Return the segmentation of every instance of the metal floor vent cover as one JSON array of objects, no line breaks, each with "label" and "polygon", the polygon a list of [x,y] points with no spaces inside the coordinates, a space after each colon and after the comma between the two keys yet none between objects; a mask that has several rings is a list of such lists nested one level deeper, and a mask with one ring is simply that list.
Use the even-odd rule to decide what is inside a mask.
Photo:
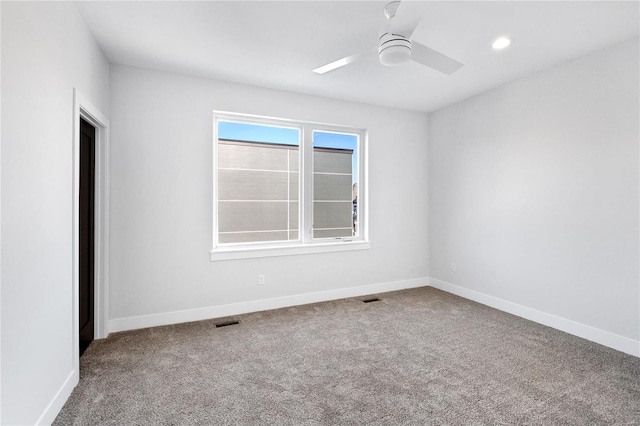
[{"label": "metal floor vent cover", "polygon": [[226,327],[228,326],[237,325],[241,323],[238,321],[227,321],[225,322],[217,323],[216,326],[216,328]]},{"label": "metal floor vent cover", "polygon": [[362,302],[365,303],[369,303],[381,301],[380,300],[379,298],[369,298],[367,299],[363,299]]}]

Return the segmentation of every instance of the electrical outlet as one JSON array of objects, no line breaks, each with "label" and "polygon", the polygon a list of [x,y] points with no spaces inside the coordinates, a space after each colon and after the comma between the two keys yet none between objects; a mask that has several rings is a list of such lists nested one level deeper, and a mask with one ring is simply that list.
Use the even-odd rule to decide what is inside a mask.
[{"label": "electrical outlet", "polygon": [[457,267],[456,263],[451,263],[451,270],[452,272],[456,272],[457,271]]},{"label": "electrical outlet", "polygon": [[264,285],[265,283],[265,276],[263,274],[259,274],[261,275],[258,275],[258,285]]}]

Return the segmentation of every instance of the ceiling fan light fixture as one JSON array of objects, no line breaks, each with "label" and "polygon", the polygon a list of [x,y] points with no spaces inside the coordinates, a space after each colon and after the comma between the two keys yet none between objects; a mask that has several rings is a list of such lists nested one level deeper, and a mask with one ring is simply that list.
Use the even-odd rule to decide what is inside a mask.
[{"label": "ceiling fan light fixture", "polygon": [[396,66],[408,62],[411,58],[411,41],[401,35],[389,33],[385,33],[380,36],[380,42],[378,52],[380,61],[383,65],[390,66]]}]

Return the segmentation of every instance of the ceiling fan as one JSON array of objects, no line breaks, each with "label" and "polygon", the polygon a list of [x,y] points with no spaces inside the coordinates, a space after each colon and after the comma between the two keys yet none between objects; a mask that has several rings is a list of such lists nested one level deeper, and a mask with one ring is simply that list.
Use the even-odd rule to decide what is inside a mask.
[{"label": "ceiling fan", "polygon": [[[388,22],[381,32],[379,39],[377,50],[380,62],[387,66],[396,66],[412,60],[448,75],[452,74],[465,65],[460,62],[411,39],[413,33],[420,21],[420,7],[422,2],[404,1],[401,6],[401,1],[397,0],[387,4],[384,9],[384,14]],[[318,67],[312,71],[318,74],[323,74],[352,63],[372,53],[374,49],[369,49],[343,58]]]}]

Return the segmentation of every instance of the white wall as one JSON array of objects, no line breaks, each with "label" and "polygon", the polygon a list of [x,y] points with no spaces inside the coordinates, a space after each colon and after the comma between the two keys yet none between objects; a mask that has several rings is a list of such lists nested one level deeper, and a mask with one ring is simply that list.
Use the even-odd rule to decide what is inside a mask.
[{"label": "white wall", "polygon": [[[551,324],[601,341],[611,338],[620,349],[640,356],[639,257],[639,86],[638,43],[637,39],[582,57],[461,102],[430,114],[429,209],[430,274],[436,286],[471,297],[511,307],[514,311],[537,315]],[[457,273],[450,270],[451,262],[457,263]]]},{"label": "white wall", "polygon": [[[2,165],[1,156],[2,146],[1,142],[2,138],[2,111],[1,107],[2,103],[0,100],[0,424],[2,420],[2,368],[1,370],[2,362],[2,296],[1,298],[2,290],[2,271],[1,267],[2,259],[2,251],[1,236],[2,222],[1,218],[2,214],[2,182],[1,163]],[[0,31],[0,59],[1,57],[2,47],[2,31]],[[2,2],[0,2],[0,26],[2,21]],[[1,58],[0,60],[0,85],[2,80],[1,76]],[[1,87],[0,92],[1,94]]]},{"label": "white wall", "polygon": [[109,109],[109,66],[71,2],[3,2],[1,27],[2,57],[2,162],[1,167],[2,179],[2,238],[1,242],[2,264],[2,358],[1,372],[2,378],[2,424],[29,424],[52,421],[73,385],[72,331],[72,185],[73,87],[77,88],[106,115]]},{"label": "white wall", "polygon": [[[201,318],[225,311],[213,309],[171,316],[166,313],[329,291],[340,291],[347,288],[400,281],[399,285],[425,285],[427,275],[427,143],[427,114],[363,105],[198,78],[150,71],[113,64],[111,70],[111,291],[110,306],[111,330]],[[212,114],[213,109],[363,127],[369,129],[370,238],[373,246],[370,250],[334,253],[211,262],[209,257],[212,241]],[[265,274],[267,284],[257,287],[257,274]],[[244,305],[249,310],[273,305]],[[286,299],[292,302],[309,299],[303,298]],[[155,315],[145,320],[140,316]]]}]

